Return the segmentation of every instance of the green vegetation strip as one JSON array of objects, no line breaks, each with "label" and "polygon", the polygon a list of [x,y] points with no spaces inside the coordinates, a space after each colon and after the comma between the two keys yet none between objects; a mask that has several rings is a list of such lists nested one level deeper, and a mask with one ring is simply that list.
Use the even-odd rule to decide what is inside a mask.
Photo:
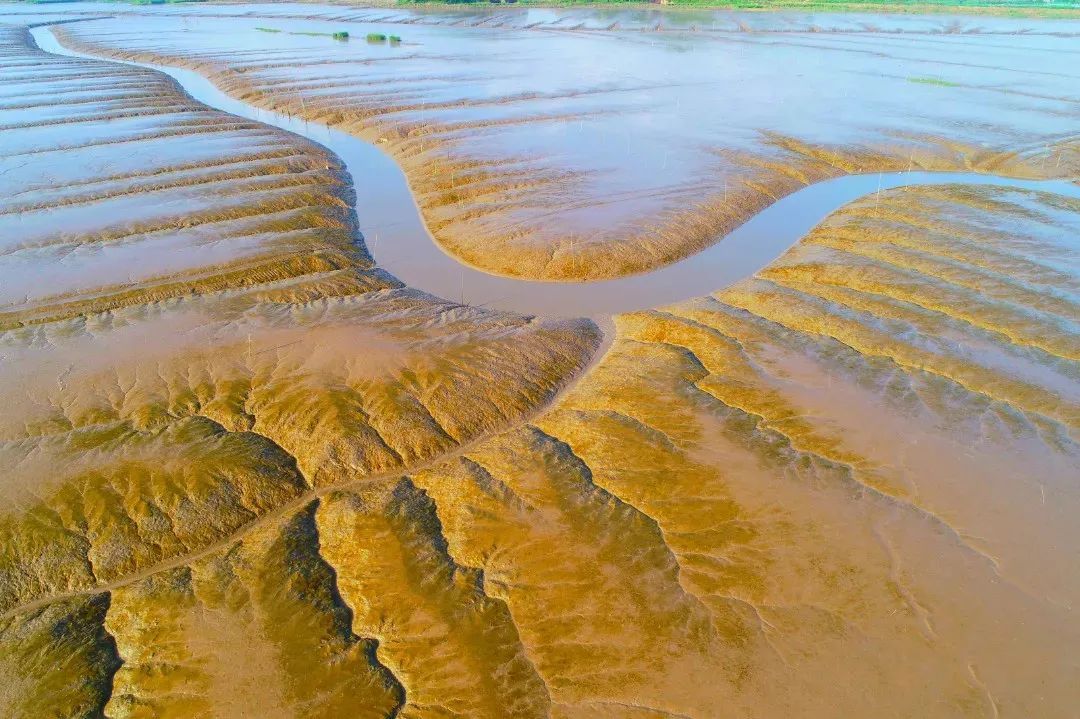
[{"label": "green vegetation strip", "polygon": [[[267,33],[282,33],[290,35],[320,37],[330,37],[335,40],[342,41],[346,41],[351,37],[348,31],[325,32],[303,31],[287,32],[277,28],[261,27],[256,27],[255,30]],[[386,42],[387,36],[373,33],[366,36],[369,42]],[[400,37],[396,36],[389,36],[390,44],[396,44],[401,42]]]},{"label": "green vegetation strip", "polygon": [[[686,7],[704,9],[769,10],[844,11],[857,12],[864,11],[911,14],[915,13],[974,12],[1008,16],[1049,16],[1080,17],[1080,0],[801,0],[668,0],[659,6],[665,8]],[[508,4],[547,7],[580,6],[621,6],[655,9],[659,3],[636,0],[501,0]],[[373,5],[380,6],[395,5],[442,5],[501,4],[499,0],[374,0]]]},{"label": "green vegetation strip", "polygon": [[946,87],[960,87],[960,84],[939,78],[931,77],[910,77],[906,79],[912,83],[932,85]]}]

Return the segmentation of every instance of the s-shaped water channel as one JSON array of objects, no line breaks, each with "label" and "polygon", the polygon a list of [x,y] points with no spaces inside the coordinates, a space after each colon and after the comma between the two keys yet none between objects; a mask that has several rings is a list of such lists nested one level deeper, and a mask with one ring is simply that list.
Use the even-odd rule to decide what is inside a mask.
[{"label": "s-shaped water channel", "polygon": [[650,271],[617,279],[574,283],[524,280],[493,275],[464,264],[442,250],[426,228],[404,173],[393,159],[375,145],[325,125],[258,108],[227,95],[196,71],[147,63],[113,60],[70,50],[61,45],[46,24],[30,30],[40,49],[55,54],[137,66],[164,73],[174,79],[189,95],[207,106],[285,130],[324,146],[337,155],[352,178],[359,228],[377,265],[410,286],[449,300],[532,315],[605,318],[617,313],[650,308],[712,293],[755,273],[772,262],[829,215],[849,203],[874,192],[905,186],[954,184],[995,185],[1044,191],[1080,198],[1080,186],[1065,180],[1024,180],[977,173],[933,172],[900,172],[843,176],[809,185],[773,203],[708,248],[675,263]]}]

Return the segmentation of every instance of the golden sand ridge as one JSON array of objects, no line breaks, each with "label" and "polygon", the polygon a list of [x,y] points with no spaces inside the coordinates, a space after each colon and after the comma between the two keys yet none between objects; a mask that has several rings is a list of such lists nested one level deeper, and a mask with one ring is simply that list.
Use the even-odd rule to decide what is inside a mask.
[{"label": "golden sand ridge", "polygon": [[[620,135],[619,115],[628,113],[621,103],[648,101],[651,86],[611,83],[554,90],[529,89],[469,95],[454,85],[496,70],[482,53],[454,45],[452,49],[403,46],[396,55],[371,55],[355,48],[269,47],[235,53],[213,44],[203,48],[182,33],[163,27],[161,33],[98,32],[90,22],[58,27],[55,34],[66,47],[93,55],[197,70],[230,96],[259,107],[333,126],[378,145],[402,166],[429,231],[443,249],[469,266],[504,276],[555,281],[603,280],[648,271],[697,253],[778,199],[821,180],[847,175],[914,170],[983,172],[1025,179],[1070,178],[1080,172],[1080,142],[1074,134],[1000,139],[1001,128],[980,129],[976,122],[930,134],[916,108],[897,107],[913,118],[897,117],[893,125],[857,141],[833,141],[771,130],[719,144],[688,148],[673,143],[671,151],[710,158],[696,162],[676,184],[614,190],[605,188],[605,180],[634,166],[602,170],[589,165],[592,147],[554,144],[558,161],[542,157],[545,138],[564,136],[583,123],[610,123]],[[1015,96],[1004,90],[988,99],[985,86],[968,87],[1005,112]],[[839,46],[810,47],[815,63],[839,52],[868,52]],[[612,220],[596,227],[573,219],[589,213]],[[783,37],[769,42],[805,49],[803,39]],[[899,93],[910,78],[882,76]],[[1039,100],[1066,102],[1066,98],[1039,95]],[[236,33],[251,30],[234,22]],[[502,136],[516,127],[512,140]],[[293,72],[299,62],[305,74]]]},{"label": "golden sand ridge", "polygon": [[[1076,251],[1065,249],[1077,226],[1077,203],[1054,195],[957,187],[894,190],[838,212],[766,271],[712,297],[617,318],[618,335],[610,352],[550,412],[412,480],[436,501],[450,551],[461,563],[482,569],[489,593],[505,599],[559,716],[848,716],[1066,716],[1077,700],[1076,670],[1068,658],[1080,630],[1070,610],[1080,593],[1074,545],[1080,396],[1076,380]],[[1045,342],[1024,332],[1041,325]]]},{"label": "golden sand ridge", "polygon": [[[0,88],[29,79],[55,95],[53,115],[82,123],[110,164],[129,156],[117,119],[161,148],[152,162],[77,183],[44,181],[9,198],[30,213],[81,207],[87,233],[46,233],[12,253],[43,264],[87,246],[118,250],[133,242],[147,262],[142,276],[95,284],[82,277],[65,291],[10,299],[0,349],[17,372],[3,375],[0,441],[6,504],[0,519],[0,709],[5,716],[604,717],[1069,716],[1080,699],[1073,648],[1080,643],[1075,470],[1080,461],[1078,201],[1047,193],[962,185],[885,191],[843,208],[759,274],[710,296],[615,318],[615,338],[599,358],[600,332],[590,321],[543,321],[434,299],[381,274],[351,237],[354,221],[332,163],[313,145],[208,111],[146,72],[90,61],[60,60],[30,48],[24,30],[0,30]],[[176,206],[153,202],[131,232],[91,209],[135,193],[201,204],[190,225],[175,228]],[[169,165],[168,133],[178,132],[221,184],[192,200],[193,167]],[[4,131],[30,153],[57,146],[36,124]],[[153,233],[169,231],[185,262],[154,264]],[[263,144],[300,169],[262,183]],[[66,103],[63,88],[90,74],[96,85]],[[202,264],[194,251],[209,239],[223,253]]]},{"label": "golden sand ridge", "polygon": [[[1054,312],[1015,303],[1037,281],[1052,295],[1063,288],[1045,268],[1063,234],[1059,198],[957,188],[896,190],[838,213],[768,271],[714,297],[619,318],[615,346],[551,409],[501,435],[463,447],[459,457],[396,476],[378,475],[290,503],[239,536],[117,582],[106,592],[89,591],[7,614],[7,640],[50,669],[14,685],[39,702],[51,677],[116,672],[99,697],[110,716],[214,711],[229,717],[238,704],[274,714],[385,716],[456,712],[472,716],[710,716],[722,708],[750,716],[918,713],[930,716],[1067,715],[1077,690],[1067,657],[1079,630],[1067,607],[1077,597],[1075,559],[1055,548],[1070,540],[1077,495],[1070,481],[1077,458],[1074,388],[1049,407],[1038,393],[993,396],[995,352],[1012,358],[1007,373],[1044,379],[1075,377],[1076,362],[1014,339],[1005,325],[991,331],[939,312],[911,294],[912,283],[955,291],[961,285],[934,273],[867,256],[920,246],[919,260],[973,273],[1020,267],[996,292],[972,296],[989,311],[1007,304],[1053,321]],[[867,264],[885,277],[871,290],[825,283],[797,286],[799,270]],[[877,341],[882,322],[925,327],[888,344]],[[88,667],[50,664],[74,642]],[[904,217],[925,221],[934,212],[936,232],[930,240]],[[58,621],[73,624],[62,645],[45,638]],[[991,212],[1010,232],[980,233]],[[847,237],[857,254],[827,250]],[[973,387],[957,365],[987,379]],[[36,666],[15,652],[15,667]]]},{"label": "golden sand ridge", "polygon": [[[302,680],[313,704],[335,716],[355,705],[383,716],[399,702],[402,690],[374,657],[374,640],[353,634],[330,568],[296,532],[308,531],[292,517],[332,486],[356,484],[419,466],[531,415],[585,366],[600,340],[592,322],[538,320],[439,300],[407,288],[378,270],[353,238],[354,222],[335,169],[321,150],[285,135],[205,109],[151,72],[90,61],[59,59],[31,48],[25,29],[3,29],[3,85],[31,84],[51,101],[54,122],[30,121],[5,128],[5,141],[34,161],[59,149],[89,153],[104,177],[64,183],[53,172],[22,174],[5,209],[26,219],[42,214],[41,229],[9,237],[8,260],[48,272],[55,263],[74,263],[77,272],[27,288],[26,297],[11,297],[2,340],[8,373],[4,375],[2,437],[6,508],[0,521],[0,603],[3,607],[4,715],[94,716],[115,692],[109,713],[157,711],[154,703],[116,691],[135,664],[138,641],[114,635],[102,624],[124,616],[123,599],[146,586],[194,593],[193,568],[203,556],[216,573],[237,540],[279,548],[280,577],[256,570],[258,588],[241,589],[253,577],[235,566],[237,589],[217,585],[234,609],[238,591],[270,592],[268,603],[301,624],[281,626],[283,637],[305,634],[289,661],[294,671],[324,674]],[[198,604],[190,620],[173,613],[181,599],[155,605],[187,629],[215,640],[202,647],[217,653],[230,628],[237,650],[254,651],[251,636]],[[199,713],[180,672],[167,672],[181,692],[164,712]],[[97,282],[100,257],[115,262],[137,259],[120,281]],[[207,156],[198,166],[172,164],[171,142],[182,143],[188,156]],[[88,140],[78,149],[51,128],[75,123]],[[224,707],[247,705],[242,695],[216,684]],[[143,626],[166,632],[149,614],[122,624],[129,632]],[[138,196],[144,217],[129,218],[115,207]],[[70,211],[82,230],[63,231],[60,218]],[[326,661],[342,663],[339,674],[325,673]],[[285,608],[283,591],[302,607]],[[303,551],[313,553],[310,567],[298,559]],[[270,640],[268,656],[282,656]]]}]

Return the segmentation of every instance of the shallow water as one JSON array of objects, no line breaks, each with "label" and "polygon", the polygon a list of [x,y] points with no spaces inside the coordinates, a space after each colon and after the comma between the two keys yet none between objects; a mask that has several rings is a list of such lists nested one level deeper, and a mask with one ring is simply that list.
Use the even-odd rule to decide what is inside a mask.
[{"label": "shallow water", "polygon": [[[0,337],[0,462],[7,505],[0,526],[0,669],[19,704],[0,715],[73,716],[68,688],[91,690],[100,715],[146,705],[188,716],[257,706],[256,713],[344,716],[380,711],[363,663],[373,653],[402,689],[383,714],[429,710],[479,717],[623,714],[792,716],[1065,717],[1080,701],[1073,647],[1080,646],[1077,472],[1080,201],[1021,188],[1043,188],[1077,197],[1073,184],[1019,182],[977,174],[874,174],[814,183],[766,210],[711,248],[672,266],[615,282],[558,285],[491,277],[444,254],[428,235],[406,181],[423,201],[423,172],[403,152],[407,181],[381,145],[234,102],[213,87],[262,103],[212,66],[168,72],[208,103],[300,133],[337,151],[356,182],[356,213],[379,263],[411,284],[451,298],[555,315],[618,311],[711,292],[785,253],[752,280],[654,312],[622,315],[604,353],[589,322],[544,322],[432,300],[389,280],[353,252],[348,203],[322,152],[291,134],[198,107],[153,71],[51,56],[29,49],[24,32],[0,28],[16,51],[0,61],[0,87],[16,72],[40,78],[33,103],[72,123],[35,128],[20,87],[3,98],[9,122],[1,148],[35,155],[0,158],[0,188],[12,229],[0,244],[58,240],[12,271],[27,291],[64,281],[91,290],[127,266],[140,273],[203,263],[215,275],[237,254],[261,248],[298,266],[270,279],[248,272],[117,307],[115,296],[69,310],[52,306]],[[97,228],[139,216],[183,224],[203,200],[176,164],[201,158],[244,165],[270,144],[299,157],[278,174],[334,193],[290,228],[316,236],[294,244],[273,224],[266,239],[205,221],[176,236],[99,243]],[[400,100],[412,72],[356,63],[366,46],[292,36],[296,52],[276,49],[244,19],[261,49],[237,49],[239,74],[273,74],[275,99],[294,91],[345,107],[370,74],[385,73],[388,102]],[[215,133],[65,152],[53,146],[78,141],[80,128],[104,142],[127,136],[124,122],[80,110],[81,84],[108,98],[125,77],[141,78],[142,101],[115,103],[153,129],[170,121],[146,111],[157,98],[220,122]],[[59,35],[102,51],[135,47],[151,25],[130,16]],[[211,21],[204,32],[165,31],[160,63],[191,61],[197,47],[226,43],[241,20]],[[280,6],[270,11],[453,19],[453,13]],[[201,186],[222,206],[258,184],[245,177]],[[149,193],[130,173],[164,167],[176,190]],[[541,149],[560,146],[559,131],[541,123],[520,134]],[[651,182],[650,167],[628,165],[599,183]],[[764,118],[763,89],[727,88],[718,97],[743,97]],[[617,221],[622,210],[585,203],[578,215]],[[692,203],[703,190],[691,171],[674,201]],[[601,15],[546,10],[552,26]],[[476,117],[514,114],[504,106],[453,110]],[[144,199],[96,199],[79,183]],[[84,225],[63,200],[88,196]],[[485,31],[485,47],[516,42],[496,29]],[[191,9],[190,13],[249,12],[250,5]],[[67,238],[72,264],[47,256]],[[105,602],[91,617],[81,609],[83,594]],[[377,638],[365,654],[340,637]],[[302,264],[339,249],[338,265]],[[885,191],[898,183],[966,183]],[[482,10],[457,15],[471,22],[500,15]],[[374,140],[361,123],[334,124]],[[672,144],[694,132],[672,125]],[[480,37],[482,28],[436,28]],[[485,150],[470,129],[461,144]],[[346,62],[317,62],[324,48]],[[690,172],[690,151],[671,171]],[[572,227],[557,206],[546,217]],[[610,146],[589,157],[621,159]]]},{"label": "shallow water", "polygon": [[[0,7],[0,18],[32,23],[58,18],[97,18],[64,26],[65,42],[85,51],[196,69],[234,97],[296,117],[319,120],[372,142],[385,137],[383,149],[401,162],[431,228],[444,247],[467,262],[498,274],[550,279],[615,277],[688,255],[801,183],[839,174],[888,170],[977,171],[1026,178],[1077,176],[1075,118],[1080,86],[1063,64],[1076,56],[1077,21],[793,13],[712,13],[707,23],[698,14],[576,10],[482,9],[428,11],[273,4],[156,6],[148,8],[78,3],[44,9]],[[402,35],[401,46],[363,42],[368,32]],[[708,226],[692,233],[676,220],[694,216]],[[325,33],[349,30],[350,42],[336,42]],[[640,248],[641,261],[625,261],[629,244]],[[572,266],[579,254],[593,260]]]},{"label": "shallow water", "polygon": [[[496,276],[467,266],[441,251],[425,228],[404,175],[393,159],[373,145],[341,131],[254,107],[225,94],[197,72],[178,68],[136,63],[165,73],[181,84],[195,99],[213,107],[290,131],[328,147],[339,157],[352,177],[360,228],[378,264],[409,285],[444,298],[477,305],[547,316],[601,316],[659,306],[709,293],[730,285],[766,266],[831,213],[854,200],[882,190],[911,185],[964,183],[1002,185],[1080,197],[1080,187],[1067,181],[1028,181],[976,173],[946,173],[912,172],[846,176],[813,184],[774,203],[705,251],[654,271],[614,280],[572,284],[526,281]],[[46,25],[31,30],[41,49],[63,55],[91,57],[62,48]]]}]

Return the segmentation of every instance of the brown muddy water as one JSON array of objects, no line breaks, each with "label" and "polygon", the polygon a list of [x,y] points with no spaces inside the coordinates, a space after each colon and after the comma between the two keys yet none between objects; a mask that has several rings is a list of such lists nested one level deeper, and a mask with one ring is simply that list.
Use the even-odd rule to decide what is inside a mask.
[{"label": "brown muddy water", "polygon": [[[1075,21],[1001,18],[507,9],[383,10],[294,4],[130,6],[123,5],[0,6],[0,46],[0,716],[434,716],[638,719],[642,717],[1074,717],[1080,702],[1080,538],[1080,212]],[[402,44],[364,42],[366,32],[402,35]]]},{"label": "brown muddy water", "polygon": [[[323,124],[259,108],[227,95],[196,71],[141,62],[174,78],[192,97],[216,109],[278,127],[320,143],[337,155],[351,176],[360,231],[378,264],[408,285],[454,301],[538,315],[599,317],[663,305],[717,291],[763,268],[835,210],[856,199],[896,187],[927,184],[994,184],[1080,197],[1080,187],[1066,180],[1035,180],[1001,176],[986,172],[932,172],[918,171],[859,173],[815,182],[769,205],[704,251],[661,268],[618,279],[585,283],[530,282],[497,276],[440,250],[426,229],[405,175],[395,161],[373,144]],[[670,157],[671,136],[653,141],[638,118],[627,124],[610,117],[627,136],[627,146],[612,153],[606,143],[571,134],[562,148],[587,162],[601,161],[610,166],[605,176],[614,182],[613,194],[621,194],[620,183],[656,182],[656,153],[664,152],[660,176],[693,174],[691,158],[678,161]],[[615,93],[636,96],[638,102],[680,105],[685,97],[690,104],[678,127],[685,127],[685,118],[716,116],[723,93],[708,92],[716,85],[712,83],[664,100],[659,86]],[[261,51],[264,36],[283,37],[290,46],[298,36],[306,47],[311,37],[257,32],[238,32],[238,56]],[[39,47],[58,54],[93,57],[64,48],[47,25],[32,29]],[[160,35],[158,24],[172,20],[125,18],[122,34]],[[659,70],[652,66],[651,77],[656,81],[690,58],[667,47],[658,56],[669,58]],[[80,29],[87,32],[115,35],[117,20],[94,20]],[[613,211],[604,201],[581,201],[591,222]],[[769,90],[791,102],[801,96],[786,85]],[[452,38],[424,52],[460,52]],[[280,28],[287,32],[309,32],[311,24],[291,21]],[[202,25],[192,33],[205,43],[219,29]],[[1042,118],[1037,122],[1033,111],[1026,125],[1062,131]],[[580,212],[567,212],[551,218],[552,222],[572,222]],[[771,106],[752,97],[743,100],[761,113]],[[869,97],[856,104],[857,113],[868,114]],[[558,34],[541,34],[544,41],[559,43],[565,40]],[[57,217],[49,216],[42,231],[56,230]],[[583,40],[603,44],[607,40],[603,35]],[[648,113],[651,119],[645,125],[667,122]],[[478,88],[478,92],[500,92],[498,87]],[[676,139],[683,144],[690,138],[680,131]],[[681,192],[692,203],[692,187]],[[423,36],[427,46],[441,38]],[[132,28],[132,22],[147,24],[141,31]],[[629,55],[635,56],[639,48],[630,45]],[[635,162],[616,172],[615,165]],[[650,42],[648,56],[658,53]],[[635,212],[641,212],[640,202],[633,202]],[[618,222],[618,217],[608,216],[605,222]],[[336,54],[339,43],[328,46]],[[542,91],[553,94],[554,85]],[[235,22],[216,19],[208,23]]]},{"label": "brown muddy water", "polygon": [[[1075,57],[1080,23],[1066,20],[806,14],[651,13],[584,11],[429,12],[361,10],[302,5],[210,5],[139,8],[75,3],[50,11],[0,6],[0,18],[21,23],[81,19],[58,29],[68,45],[90,54],[195,69],[236,101],[328,125],[378,145],[402,165],[427,225],[440,246],[464,264],[498,275],[550,280],[607,279],[644,272],[698,253],[787,194],[837,176],[873,173],[855,192],[821,192],[819,219],[844,201],[878,189],[877,174],[917,171],[971,172],[1022,179],[1071,179],[1080,173],[1075,120],[1080,88],[1066,61]],[[499,301],[510,290],[457,270],[457,290],[435,255],[426,256],[374,216],[385,201],[407,210],[388,185],[401,184],[396,170],[370,153],[368,177],[356,172],[361,227],[380,263],[406,280],[396,252],[443,281],[414,283],[445,295],[478,303]],[[713,264],[681,292],[650,292],[632,305],[571,300],[551,312],[589,314],[656,305],[713,290],[758,267],[810,227],[794,220],[790,227],[763,227],[771,243],[757,261],[726,272],[727,257]],[[400,45],[364,42],[370,32],[402,36]],[[527,299],[514,308],[539,311],[538,302]],[[326,36],[348,30],[348,43]],[[319,141],[342,144],[331,132]]]}]

